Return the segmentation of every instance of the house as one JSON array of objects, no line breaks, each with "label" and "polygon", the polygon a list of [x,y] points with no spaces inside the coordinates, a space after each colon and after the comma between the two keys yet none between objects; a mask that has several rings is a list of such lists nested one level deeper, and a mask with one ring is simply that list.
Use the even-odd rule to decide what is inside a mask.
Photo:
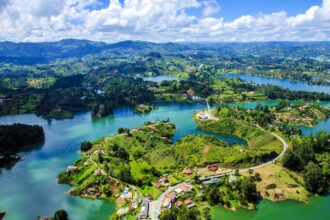
[{"label": "house", "polygon": [[184,185],[183,185],[177,188],[175,191],[177,194],[186,193],[192,191],[193,187],[187,184],[186,184]]},{"label": "house", "polygon": [[167,208],[171,208],[171,206],[172,200],[169,198],[165,198],[162,204],[163,207]]},{"label": "house", "polygon": [[193,171],[189,168],[185,168],[183,171],[183,172],[185,175],[189,175],[193,174]]},{"label": "house", "polygon": [[220,178],[212,178],[214,179],[205,180],[207,181],[202,182],[201,187],[203,188],[208,186],[209,185],[214,184],[220,182]]},{"label": "house", "polygon": [[197,116],[199,119],[204,120],[210,119],[209,115],[208,114],[203,112],[199,112],[197,115]]},{"label": "house", "polygon": [[93,196],[97,197],[101,196],[101,193],[96,190],[95,188],[91,187],[86,189],[85,188],[84,193],[87,194],[89,196]]},{"label": "house", "polygon": [[169,186],[170,185],[169,181],[166,176],[163,176],[157,181],[156,186],[158,188],[160,188],[162,186]]},{"label": "house", "polygon": [[98,168],[94,171],[94,175],[102,175],[102,170],[99,168]]},{"label": "house", "polygon": [[218,169],[218,165],[212,164],[213,165],[208,165],[207,167],[209,171],[217,171]]},{"label": "house", "polygon": [[195,91],[191,88],[186,91],[186,92],[189,96],[194,97],[195,95]]},{"label": "house", "polygon": [[192,203],[193,202],[189,199],[185,199],[184,202],[185,205],[188,205]]},{"label": "house", "polygon": [[68,166],[65,172],[68,173],[75,171],[77,168],[76,166]]},{"label": "house", "polygon": [[175,203],[177,199],[176,195],[174,193],[170,193],[168,194],[167,194],[162,204],[162,206],[167,208],[171,208],[172,203]]}]

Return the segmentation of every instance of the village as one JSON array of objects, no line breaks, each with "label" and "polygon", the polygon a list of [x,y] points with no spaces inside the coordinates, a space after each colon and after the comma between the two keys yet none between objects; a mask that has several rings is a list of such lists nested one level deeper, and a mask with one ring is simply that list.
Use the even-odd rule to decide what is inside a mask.
[{"label": "village", "polygon": [[[186,180],[176,185],[172,186],[169,181],[170,175],[165,174],[159,178],[155,185],[158,188],[162,189],[163,193],[155,201],[151,196],[147,196],[140,199],[139,202],[141,204],[141,208],[139,214],[137,214],[137,219],[158,219],[158,215],[162,212],[166,210],[170,209],[175,206],[176,207],[181,208],[185,206],[187,209],[191,209],[197,206],[195,202],[196,195],[203,195],[203,190],[212,185],[220,182],[220,178],[228,174],[230,182],[236,182],[236,177],[233,170],[227,169],[220,169],[218,165],[214,164],[210,164],[203,168],[197,169],[199,168],[184,168],[181,173],[186,176]],[[136,206],[131,206],[124,208],[119,209],[117,213],[120,217],[137,208]],[[131,202],[137,201],[131,198],[132,193],[128,191],[127,187],[121,194],[130,195],[125,197],[125,199]],[[160,210],[155,210],[156,206],[160,206]],[[206,174],[202,177],[201,174]]]}]

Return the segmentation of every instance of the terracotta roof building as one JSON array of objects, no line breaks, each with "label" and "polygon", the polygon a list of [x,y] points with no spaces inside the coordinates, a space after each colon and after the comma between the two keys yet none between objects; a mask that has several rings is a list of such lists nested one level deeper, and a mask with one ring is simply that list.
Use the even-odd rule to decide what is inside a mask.
[{"label": "terracotta roof building", "polygon": [[194,172],[189,168],[185,168],[183,171],[184,174],[186,175],[190,175]]},{"label": "terracotta roof building", "polygon": [[218,165],[212,164],[213,165],[209,165],[207,166],[208,170],[213,171],[217,171],[218,169]]}]

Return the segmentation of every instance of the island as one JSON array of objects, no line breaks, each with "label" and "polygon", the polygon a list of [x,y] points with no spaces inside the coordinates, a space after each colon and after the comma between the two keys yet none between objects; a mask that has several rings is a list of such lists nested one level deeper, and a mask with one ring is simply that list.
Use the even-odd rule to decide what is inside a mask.
[{"label": "island", "polygon": [[[259,106],[249,110],[238,107],[222,105],[211,110],[198,111],[192,116],[197,124],[197,128],[206,134],[189,134],[173,143],[172,138],[176,131],[176,125],[167,120],[147,122],[141,126],[133,129],[120,128],[116,134],[102,138],[93,142],[83,142],[81,148],[83,157],[73,165],[69,167],[58,176],[58,183],[70,184],[73,188],[67,193],[71,195],[113,201],[117,206],[116,214],[111,217],[117,219],[123,216],[129,219],[143,219],[147,218],[156,219],[175,219],[179,218],[200,219],[210,219],[210,206],[220,205],[232,210],[240,208],[254,210],[258,201],[263,198],[273,201],[281,201],[291,199],[306,202],[311,194],[325,194],[329,188],[329,164],[327,160],[330,134],[322,132],[310,137],[300,137],[298,133],[283,132],[283,122],[280,113],[294,109],[296,114],[306,114],[306,110],[316,112],[316,115],[309,115],[312,120],[318,120],[319,112],[323,112],[322,118],[329,114],[327,107],[298,105],[281,103],[276,107]],[[209,133],[235,136],[244,140],[247,144],[229,144]]]},{"label": "island", "polygon": [[156,109],[157,109],[157,107],[153,105],[144,104],[140,104],[136,106],[135,105],[134,112],[140,114],[148,113]]},{"label": "island", "polygon": [[22,159],[17,153],[24,151],[31,149],[34,145],[39,144],[43,142],[45,137],[43,128],[37,125],[15,124],[10,125],[0,125],[0,168],[9,168],[13,166],[17,162]]}]

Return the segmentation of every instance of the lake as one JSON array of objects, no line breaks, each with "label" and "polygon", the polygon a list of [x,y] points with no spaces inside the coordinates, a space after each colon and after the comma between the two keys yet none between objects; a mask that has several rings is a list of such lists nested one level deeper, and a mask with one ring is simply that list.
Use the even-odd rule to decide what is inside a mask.
[{"label": "lake", "polygon": [[148,81],[159,83],[163,82],[164,81],[171,81],[173,80],[178,81],[179,79],[175,77],[169,76],[161,75],[159,76],[153,76],[147,77],[143,77],[143,80]]},{"label": "lake", "polygon": [[[117,131],[119,127],[126,127],[130,128],[140,126],[143,122],[160,119],[169,119],[176,123],[178,130],[174,137],[174,141],[187,134],[202,134],[204,133],[195,129],[196,125],[191,118],[194,111],[205,108],[203,104],[160,104],[158,109],[149,114],[141,115],[135,114],[130,107],[122,107],[115,109],[114,114],[115,115],[95,120],[91,120],[90,113],[81,113],[76,115],[74,119],[60,120],[55,120],[50,123],[32,114],[0,117],[0,124],[11,124],[16,122],[30,124],[39,124],[44,128],[46,137],[43,146],[31,152],[23,153],[25,160],[16,164],[11,170],[3,170],[0,176],[0,210],[6,210],[8,214],[6,219],[10,220],[29,219],[34,219],[38,216],[51,216],[56,210],[64,208],[70,215],[71,219],[105,219],[115,211],[115,205],[107,201],[83,199],[78,197],[67,196],[65,193],[71,188],[69,186],[57,184],[56,178],[59,173],[64,170],[68,165],[72,165],[80,157],[79,148],[80,142],[87,140],[94,140],[101,137],[112,134]],[[243,140],[231,136],[223,135],[212,135],[229,143],[246,144]]]},{"label": "lake", "polygon": [[221,207],[216,207],[212,208],[212,219],[217,220],[221,219],[226,220],[285,220],[289,219],[296,220],[309,220],[313,219],[318,220],[328,220],[329,218],[330,196],[324,197],[315,196],[311,198],[307,204],[295,201],[273,202],[266,200],[262,200],[257,206],[257,211],[250,211],[243,209],[239,209],[235,212],[225,209]]},{"label": "lake", "polygon": [[[130,128],[139,126],[146,121],[168,118],[176,124],[178,130],[173,139],[175,141],[187,134],[197,134],[204,133],[195,129],[196,125],[191,118],[194,111],[205,108],[203,104],[179,104],[169,103],[167,104],[159,104],[159,108],[149,114],[139,115],[134,113],[130,107],[122,107],[115,109],[114,115],[95,120],[91,120],[90,113],[86,112],[77,114],[74,119],[56,120],[49,122],[31,114],[0,117],[0,124],[11,124],[17,122],[31,124],[38,124],[44,127],[46,138],[45,143],[39,148],[31,152],[23,153],[25,160],[16,164],[11,170],[3,170],[0,176],[0,210],[6,210],[8,214],[6,220],[34,219],[38,216],[49,216],[59,209],[66,209],[72,219],[86,220],[91,219],[104,220],[116,210],[113,203],[100,200],[93,200],[70,196],[65,194],[71,187],[57,184],[56,177],[60,172],[80,158],[79,143],[85,140],[94,140],[101,137],[112,134],[122,127]],[[330,197],[314,197],[308,205],[295,202],[272,203],[263,199],[258,206],[258,211],[252,212],[241,210],[234,213],[220,207],[212,208],[213,219],[265,219],[264,217],[271,219],[279,219],[278,211],[281,215],[295,217],[295,213],[307,213],[298,215],[302,218],[308,220],[311,215],[319,217],[315,219],[322,219],[323,214],[329,213]],[[316,128],[306,128],[305,134],[320,129],[330,131],[330,120],[318,124]],[[231,136],[217,135],[216,137],[230,143],[246,144],[243,140]],[[239,103],[240,106],[247,108],[255,108],[256,103]],[[272,101],[258,102],[267,105],[275,105],[278,101]]]},{"label": "lake", "polygon": [[330,86],[318,85],[312,85],[305,82],[298,81],[292,81],[285,79],[278,79],[266,77],[258,76],[253,76],[246,74],[240,73],[242,74],[223,74],[219,75],[220,77],[225,78],[239,78],[244,81],[251,82],[253,82],[257,84],[274,85],[284,88],[287,88],[291,90],[298,91],[319,92],[323,92],[327,94],[330,94]]}]

